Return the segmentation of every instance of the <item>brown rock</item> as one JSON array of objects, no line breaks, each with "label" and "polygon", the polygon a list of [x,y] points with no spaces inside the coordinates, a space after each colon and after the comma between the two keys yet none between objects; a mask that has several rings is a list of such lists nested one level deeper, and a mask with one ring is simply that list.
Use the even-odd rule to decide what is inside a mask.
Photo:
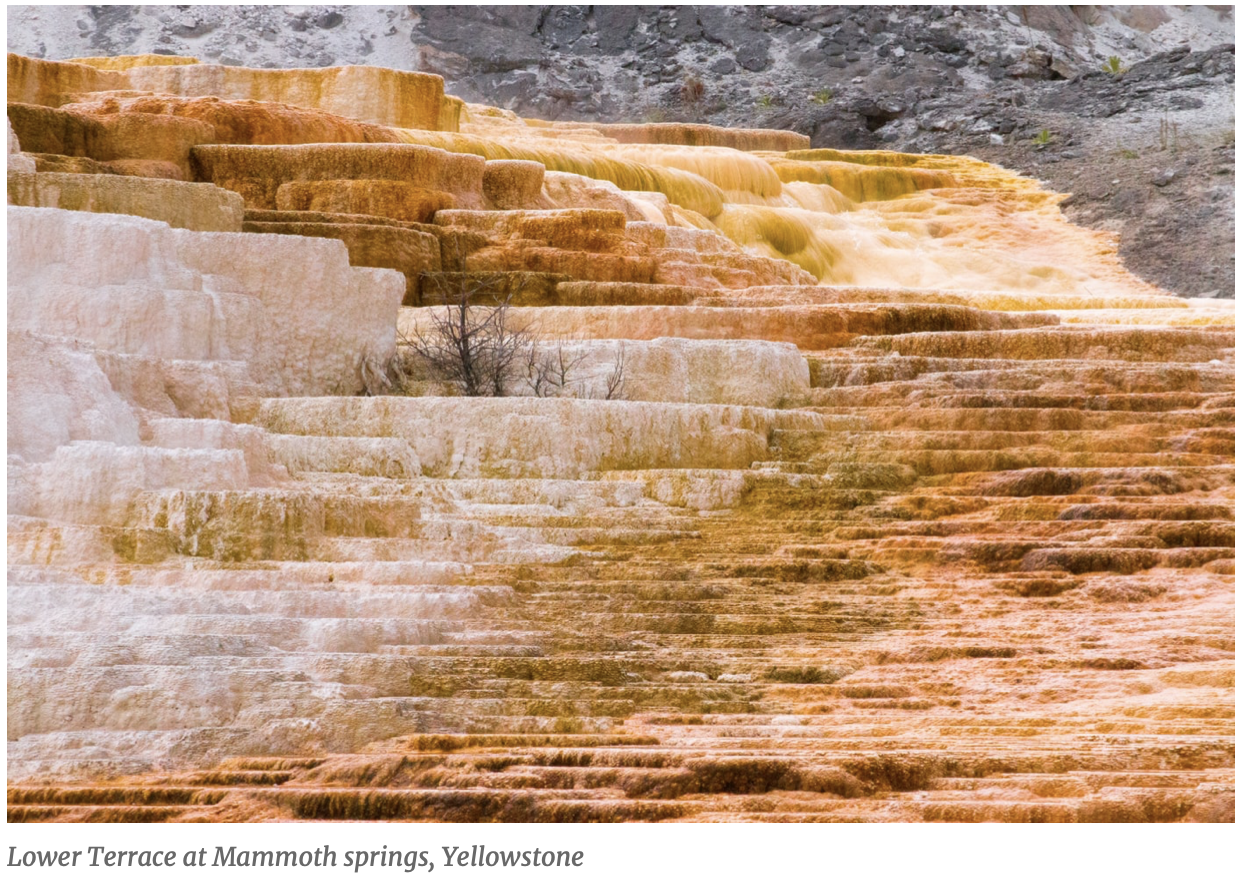
[{"label": "brown rock", "polygon": [[8,203],[12,205],[46,207],[101,213],[133,215],[167,222],[171,227],[202,231],[241,231],[243,206],[239,195],[210,185],[128,176],[8,172]]},{"label": "brown rock", "polygon": [[541,163],[518,160],[495,160],[486,162],[483,178],[483,192],[488,201],[497,209],[518,209],[537,207],[541,199],[545,168]]},{"label": "brown rock", "polygon": [[419,279],[422,273],[439,271],[441,266],[438,239],[431,235],[397,226],[287,222],[254,222],[246,220],[243,231],[259,233],[273,233],[337,239],[343,241],[348,249],[350,265],[357,267],[390,268],[401,272],[406,276],[405,305],[419,305]]},{"label": "brown rock", "polygon": [[63,155],[42,153],[29,155],[35,162],[36,171],[40,173],[70,173],[142,177],[183,181],[188,179],[184,171],[177,164],[165,161],[124,160],[112,161],[98,161],[85,157],[71,157]]},{"label": "brown rock", "polygon": [[123,92],[96,94],[78,97],[64,109],[95,116],[128,113],[157,114],[200,121],[214,128],[216,144],[279,145],[329,143],[379,143],[400,141],[390,128],[361,122],[327,112],[274,102],[220,99],[216,97],[184,98],[169,96],[132,95]]},{"label": "brown rock", "polygon": [[199,146],[193,153],[197,178],[241,193],[249,208],[277,209],[276,194],[285,182],[355,179],[400,181],[422,189],[450,193],[461,207],[481,206],[484,160],[476,155],[458,154],[418,145]]},{"label": "brown rock", "polygon": [[123,160],[159,161],[175,165],[184,178],[190,178],[189,157],[192,146],[217,141],[214,127],[200,121],[166,115],[129,112],[95,115],[31,104],[9,103],[9,119],[24,148],[33,153],[86,157],[103,162]]},{"label": "brown rock", "polygon": [[285,182],[276,193],[276,208],[283,210],[304,210],[323,213],[346,213],[385,217],[405,222],[430,222],[438,210],[451,209],[456,203],[452,196],[441,191],[430,191],[408,183],[381,179],[330,179],[316,182]]}]

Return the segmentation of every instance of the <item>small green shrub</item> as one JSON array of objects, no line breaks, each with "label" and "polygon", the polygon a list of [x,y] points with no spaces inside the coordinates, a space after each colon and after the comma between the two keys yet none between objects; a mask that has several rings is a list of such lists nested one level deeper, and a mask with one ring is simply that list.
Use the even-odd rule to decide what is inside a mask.
[{"label": "small green shrub", "polygon": [[829,88],[822,88],[815,92],[812,97],[812,101],[816,104],[821,105],[826,105],[833,99],[834,95],[833,91]]}]

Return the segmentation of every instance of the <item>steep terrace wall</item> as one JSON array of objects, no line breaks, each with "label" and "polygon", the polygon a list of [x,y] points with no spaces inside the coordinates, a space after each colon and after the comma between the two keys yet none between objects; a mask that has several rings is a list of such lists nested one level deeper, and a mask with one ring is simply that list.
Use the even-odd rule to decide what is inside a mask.
[{"label": "steep terrace wall", "polygon": [[350,268],[345,245],[335,240],[248,234],[191,232],[146,219],[38,208],[8,208],[8,329],[76,337],[106,351],[173,359],[245,361],[255,379],[273,394],[301,395],[356,390],[363,361],[386,362],[395,347],[395,320],[405,283],[399,274],[385,270]]}]

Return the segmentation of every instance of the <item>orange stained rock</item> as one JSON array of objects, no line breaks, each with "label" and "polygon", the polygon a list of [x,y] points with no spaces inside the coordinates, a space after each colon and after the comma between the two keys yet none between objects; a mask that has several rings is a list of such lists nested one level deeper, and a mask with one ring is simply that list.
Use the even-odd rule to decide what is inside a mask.
[{"label": "orange stained rock", "polygon": [[121,111],[103,114],[86,113],[65,107],[53,108],[35,104],[9,103],[9,120],[26,150],[33,153],[89,158],[100,162],[123,161],[158,161],[176,167],[179,178],[191,179],[190,150],[196,145],[216,142],[215,128],[197,120],[156,113]]},{"label": "orange stained rock", "polygon": [[404,182],[427,190],[449,192],[464,206],[481,206],[484,160],[474,155],[452,153],[420,145],[373,145],[339,144],[335,145],[272,146],[202,146],[195,151],[193,157],[201,179],[240,192],[249,207],[275,209],[277,191],[285,182],[354,179],[381,179]]},{"label": "orange stained rock", "polygon": [[124,74],[111,71],[104,71],[89,65],[39,60],[8,53],[7,101],[52,106],[62,104],[72,94],[105,90],[128,89],[129,84]]},{"label": "orange stained rock", "polygon": [[186,181],[190,179],[181,165],[170,161],[128,159],[112,161],[99,161],[84,157],[75,157],[56,154],[31,153],[37,172],[84,174],[100,175],[100,174]]},{"label": "orange stained rock", "polygon": [[217,97],[183,98],[172,96],[128,95],[124,93],[111,94],[104,92],[79,97],[64,109],[96,117],[121,113],[144,113],[196,120],[211,126],[216,131],[212,143],[248,145],[275,145],[321,143],[397,142],[399,138],[392,129],[324,111],[276,102],[222,99]]},{"label": "orange stained rock", "polygon": [[419,231],[387,224],[375,225],[353,223],[296,221],[286,222],[260,222],[247,220],[243,224],[243,231],[335,239],[343,241],[349,252],[349,261],[352,266],[371,268],[389,268],[403,273],[407,279],[403,302],[412,305],[420,304],[419,278],[424,273],[438,272],[441,267],[441,253],[439,241],[435,236]]},{"label": "orange stained rock", "polygon": [[137,67],[149,67],[165,65],[196,65],[200,63],[197,58],[158,54],[141,54],[133,55],[76,58],[65,60],[70,63],[86,65],[107,71],[125,71]]},{"label": "orange stained rock", "polygon": [[[1008,330],[1055,325],[1058,320],[1051,314],[988,312],[956,306],[916,305],[876,305],[758,308],[720,308],[689,305],[610,305],[606,306],[568,306],[513,310],[514,323],[535,324],[545,336],[586,339],[645,340],[663,337],[756,340],[792,343],[805,350],[818,350],[844,346],[859,336],[896,335],[909,330],[962,331]],[[406,312],[400,321],[411,335],[418,329],[428,329],[428,312]]]},{"label": "orange stained rock", "polygon": [[438,210],[454,208],[456,201],[452,195],[442,191],[430,190],[405,182],[377,179],[345,179],[339,180],[305,181],[288,182],[280,186],[276,194],[276,209],[285,210],[368,215],[409,222],[430,222]]},{"label": "orange stained rock", "polygon": [[544,203],[542,194],[545,171],[543,164],[534,161],[512,160],[493,160],[486,163],[483,180],[483,191],[489,203],[497,209],[513,210],[525,208],[535,208]]}]

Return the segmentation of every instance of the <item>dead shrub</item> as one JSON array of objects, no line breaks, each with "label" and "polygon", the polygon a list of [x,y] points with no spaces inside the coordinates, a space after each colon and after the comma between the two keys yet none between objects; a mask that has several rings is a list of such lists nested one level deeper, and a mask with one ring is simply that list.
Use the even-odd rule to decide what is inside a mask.
[{"label": "dead shrub", "polygon": [[437,281],[436,291],[443,300],[442,310],[434,315],[431,332],[419,330],[414,339],[406,339],[402,345],[423,361],[435,376],[453,386],[467,397],[502,397],[508,394],[521,359],[536,341],[532,330],[514,327],[509,316],[513,295],[504,275],[482,275],[469,278],[462,276]]}]

